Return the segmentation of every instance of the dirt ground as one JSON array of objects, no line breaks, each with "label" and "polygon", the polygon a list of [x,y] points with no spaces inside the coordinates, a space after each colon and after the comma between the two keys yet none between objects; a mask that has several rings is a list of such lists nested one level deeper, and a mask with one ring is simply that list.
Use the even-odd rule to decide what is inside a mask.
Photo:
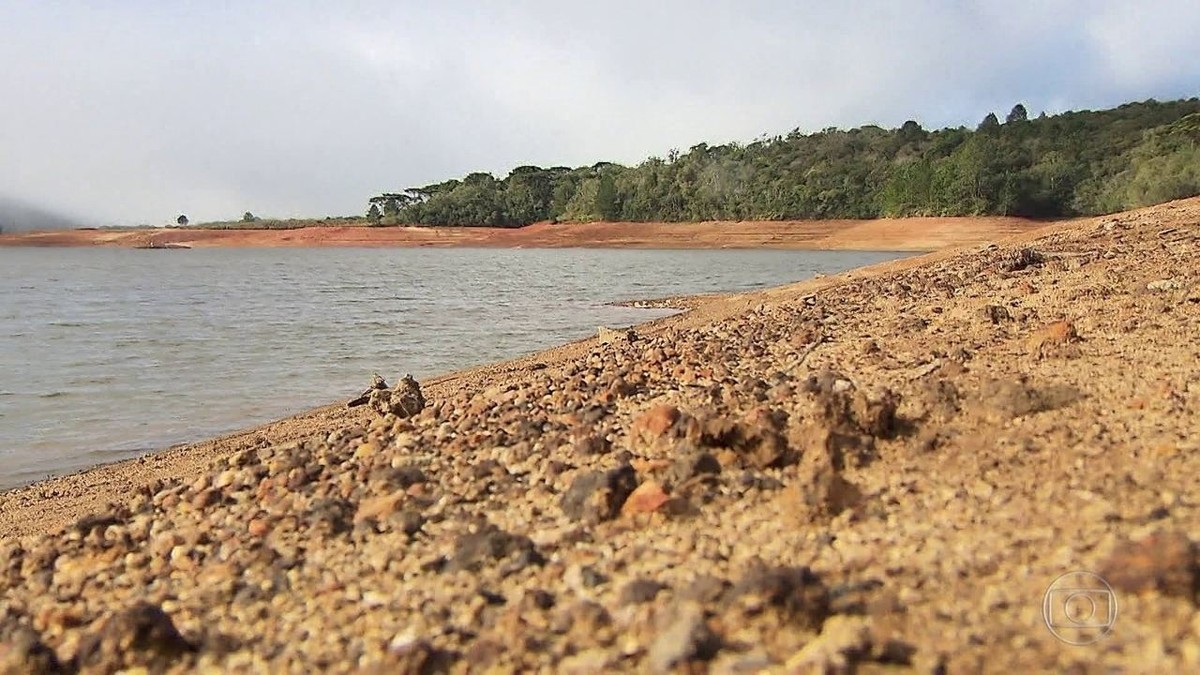
[{"label": "dirt ground", "polygon": [[171,244],[199,247],[409,246],[518,247],[706,248],[765,248],[921,251],[975,243],[1035,229],[1046,224],[1017,218],[988,217],[984,218],[924,218],[847,221],[781,221],[753,222],[536,224],[521,228],[314,227],[291,230],[213,230],[191,229],[135,230],[80,230],[0,235],[0,246],[113,246],[130,247]]},{"label": "dirt ground", "polygon": [[1051,226],[997,242],[953,249],[770,290],[698,301],[688,313],[530,356],[421,383],[428,405],[411,417],[336,406],[225,438],[0,494],[0,672],[151,670],[441,672],[1200,672],[1200,563],[1194,534],[1200,525],[1200,292],[1200,200],[1187,200],[1129,213]]}]

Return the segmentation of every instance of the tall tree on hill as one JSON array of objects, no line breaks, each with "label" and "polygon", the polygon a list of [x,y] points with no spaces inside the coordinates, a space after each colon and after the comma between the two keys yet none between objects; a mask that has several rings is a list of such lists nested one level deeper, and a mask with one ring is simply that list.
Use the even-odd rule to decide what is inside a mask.
[{"label": "tall tree on hill", "polygon": [[1024,122],[1028,121],[1028,113],[1023,104],[1017,103],[1012,109],[1006,117],[1006,124]]}]

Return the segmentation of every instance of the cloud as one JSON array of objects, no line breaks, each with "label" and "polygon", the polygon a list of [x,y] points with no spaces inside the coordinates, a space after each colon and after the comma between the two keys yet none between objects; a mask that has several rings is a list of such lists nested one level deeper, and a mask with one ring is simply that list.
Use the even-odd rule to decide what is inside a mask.
[{"label": "cloud", "polygon": [[46,230],[71,228],[80,226],[77,222],[62,215],[9,198],[0,195],[0,231],[7,232],[13,232],[35,230]]},{"label": "cloud", "polygon": [[928,127],[976,123],[990,110],[1002,115],[1018,101],[1034,112],[1103,107],[1135,99],[1192,96],[1200,92],[1200,4],[1160,1],[1152,11],[1108,0],[991,3],[938,1],[816,3],[693,1],[579,3],[539,2],[414,4],[379,1],[330,6],[295,1],[221,5],[136,1],[100,8],[84,2],[10,3],[0,9],[0,89],[11,103],[0,108],[0,190],[99,223],[171,222],[181,212],[197,221],[241,215],[318,216],[359,212],[370,194],[485,169],[502,174],[518,164],[589,164],[601,159],[629,163],[704,141],[750,140],[762,134],[874,123],[893,126],[913,117]]}]

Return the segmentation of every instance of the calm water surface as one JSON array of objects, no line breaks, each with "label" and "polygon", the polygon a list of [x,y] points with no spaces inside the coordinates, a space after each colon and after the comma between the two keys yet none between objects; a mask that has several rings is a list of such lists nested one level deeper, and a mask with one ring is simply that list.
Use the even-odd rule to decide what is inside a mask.
[{"label": "calm water surface", "polygon": [[376,370],[392,381],[405,372],[420,378],[527,353],[594,334],[596,325],[629,325],[670,312],[609,307],[610,302],[678,294],[744,290],[789,282],[894,258],[900,254],[849,252],[422,249],[214,249],[210,250],[0,249],[0,489],[265,422],[359,393]]}]

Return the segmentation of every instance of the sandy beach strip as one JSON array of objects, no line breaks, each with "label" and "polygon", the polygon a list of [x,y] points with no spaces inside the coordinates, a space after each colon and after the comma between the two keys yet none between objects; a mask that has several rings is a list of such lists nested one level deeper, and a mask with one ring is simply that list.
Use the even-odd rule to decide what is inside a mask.
[{"label": "sandy beach strip", "polygon": [[1200,200],[1192,199],[1123,214],[1072,222],[764,291],[704,299],[684,314],[524,357],[422,382],[425,407],[408,417],[337,405],[222,438],[0,494],[0,672],[106,672],[142,666],[152,671],[389,672],[872,672],[894,668],[936,672],[1107,670],[1193,672],[1200,668],[1200,559],[1192,533],[1200,530],[1200,372]]},{"label": "sandy beach strip", "polygon": [[551,248],[569,247],[699,249],[742,248],[765,248],[811,250],[857,250],[924,251],[976,243],[1034,230],[1048,223],[1018,218],[992,217],[852,220],[708,222],[698,223],[541,223],[519,228],[317,226],[293,229],[89,229],[0,235],[0,246],[188,247],[193,248],[230,247],[504,247]]}]

